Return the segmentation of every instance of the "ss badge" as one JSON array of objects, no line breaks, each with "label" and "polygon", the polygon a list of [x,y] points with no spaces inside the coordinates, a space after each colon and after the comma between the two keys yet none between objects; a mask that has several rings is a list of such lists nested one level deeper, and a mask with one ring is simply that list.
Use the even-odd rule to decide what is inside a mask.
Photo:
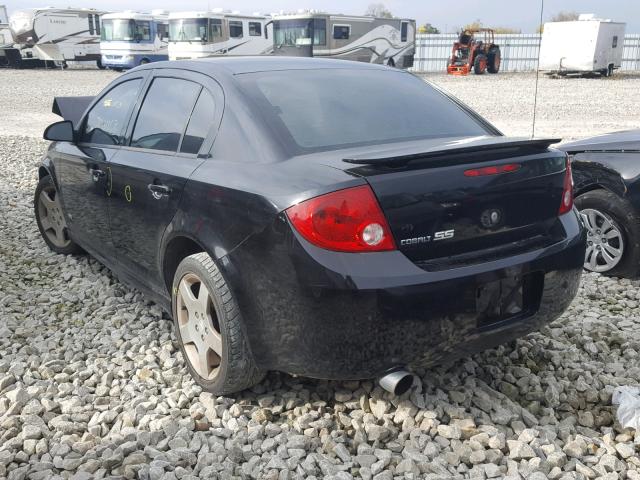
[{"label": "ss badge", "polygon": [[437,241],[442,240],[449,239],[453,238],[455,234],[455,230],[451,229],[451,230],[442,231],[438,232],[435,232],[433,236],[433,241]]}]

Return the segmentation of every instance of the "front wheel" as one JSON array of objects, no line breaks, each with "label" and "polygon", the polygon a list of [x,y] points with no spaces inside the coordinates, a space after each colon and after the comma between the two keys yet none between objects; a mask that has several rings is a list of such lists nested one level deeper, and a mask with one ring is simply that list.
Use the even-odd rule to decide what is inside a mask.
[{"label": "front wheel", "polygon": [[81,252],[80,247],[70,238],[59,195],[54,182],[51,176],[46,176],[39,181],[36,188],[34,200],[34,208],[36,220],[39,230],[45,242],[50,249],[56,253],[63,254],[72,254]]},{"label": "front wheel", "polygon": [[640,270],[640,218],[631,204],[626,200],[606,190],[595,190],[586,193],[576,198],[575,202],[584,222],[587,232],[587,247],[584,266],[585,270],[601,273],[606,275],[633,278],[637,276]]},{"label": "front wheel", "polygon": [[247,389],[259,382],[264,377],[264,372],[256,366],[243,330],[242,317],[234,296],[221,273],[209,255],[202,252],[185,258],[179,265],[174,276],[172,292],[172,311],[176,333],[184,359],[193,378],[204,389],[218,395],[224,395]]},{"label": "front wheel", "polygon": [[479,54],[475,57],[474,62],[474,73],[477,74],[484,74],[487,66],[487,57],[483,54]]}]

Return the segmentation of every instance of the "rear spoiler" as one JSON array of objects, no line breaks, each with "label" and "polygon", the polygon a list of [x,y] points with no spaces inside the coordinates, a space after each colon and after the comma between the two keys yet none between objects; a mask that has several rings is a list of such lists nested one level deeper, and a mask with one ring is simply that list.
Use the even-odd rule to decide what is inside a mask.
[{"label": "rear spoiler", "polygon": [[512,153],[519,155],[525,155],[531,153],[537,153],[548,149],[550,145],[560,142],[562,139],[532,139],[508,137],[477,137],[469,140],[458,140],[435,147],[430,148],[414,153],[405,153],[394,156],[369,154],[365,156],[359,156],[343,159],[344,162],[359,165],[401,166],[415,160],[435,159],[445,157],[449,158],[461,155],[487,156],[492,154],[505,155]]},{"label": "rear spoiler", "polygon": [[93,96],[79,96],[77,97],[55,97],[54,100],[52,110],[53,113],[60,116],[65,120],[71,121],[75,127],[78,123],[86,109],[95,97]]}]

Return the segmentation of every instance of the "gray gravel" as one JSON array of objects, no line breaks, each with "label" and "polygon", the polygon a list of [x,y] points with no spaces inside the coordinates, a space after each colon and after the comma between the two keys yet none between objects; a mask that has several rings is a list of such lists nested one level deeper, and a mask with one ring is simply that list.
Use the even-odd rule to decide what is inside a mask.
[{"label": "gray gravel", "polygon": [[[403,397],[391,397],[372,382],[330,382],[301,379],[275,373],[253,389],[229,399],[202,393],[188,375],[167,317],[139,293],[118,282],[107,269],[88,257],[66,257],[50,253],[38,234],[31,210],[36,165],[47,144],[38,138],[53,93],[94,94],[113,74],[102,72],[0,72],[0,264],[0,478],[130,478],[155,479],[228,478],[359,478],[382,480],[395,478],[640,479],[640,434],[619,427],[610,401],[614,386],[640,383],[640,283],[586,274],[578,297],[566,315],[546,329],[510,344],[437,369],[418,372],[420,383]],[[487,85],[484,78],[451,79],[435,77],[463,97]],[[592,132],[628,127],[633,120],[615,101],[608,104],[619,113],[607,116]],[[513,98],[528,77],[497,76],[503,96]],[[496,123],[517,125],[527,118],[508,101]],[[26,136],[11,135],[12,122],[34,120]],[[565,126],[561,121],[542,117],[548,134],[561,134]],[[638,92],[640,78],[626,78],[610,84]],[[545,90],[565,83],[546,79]],[[579,86],[602,85],[595,80],[581,80]],[[560,104],[557,111],[568,112],[571,105]],[[480,112],[488,103],[473,104]]]}]

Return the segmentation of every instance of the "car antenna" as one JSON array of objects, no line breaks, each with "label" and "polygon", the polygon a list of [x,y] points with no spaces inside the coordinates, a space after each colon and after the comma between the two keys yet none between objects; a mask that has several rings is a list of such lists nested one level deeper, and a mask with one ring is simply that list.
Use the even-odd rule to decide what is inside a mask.
[{"label": "car antenna", "polygon": [[535,88],[534,99],[533,116],[531,138],[534,138],[535,134],[536,113],[537,107],[537,101],[538,87],[540,68],[539,64],[540,58],[541,42],[543,31],[543,22],[544,4],[544,0],[541,0],[540,19],[539,26],[540,34],[538,45],[538,51],[536,67],[536,75]]}]

